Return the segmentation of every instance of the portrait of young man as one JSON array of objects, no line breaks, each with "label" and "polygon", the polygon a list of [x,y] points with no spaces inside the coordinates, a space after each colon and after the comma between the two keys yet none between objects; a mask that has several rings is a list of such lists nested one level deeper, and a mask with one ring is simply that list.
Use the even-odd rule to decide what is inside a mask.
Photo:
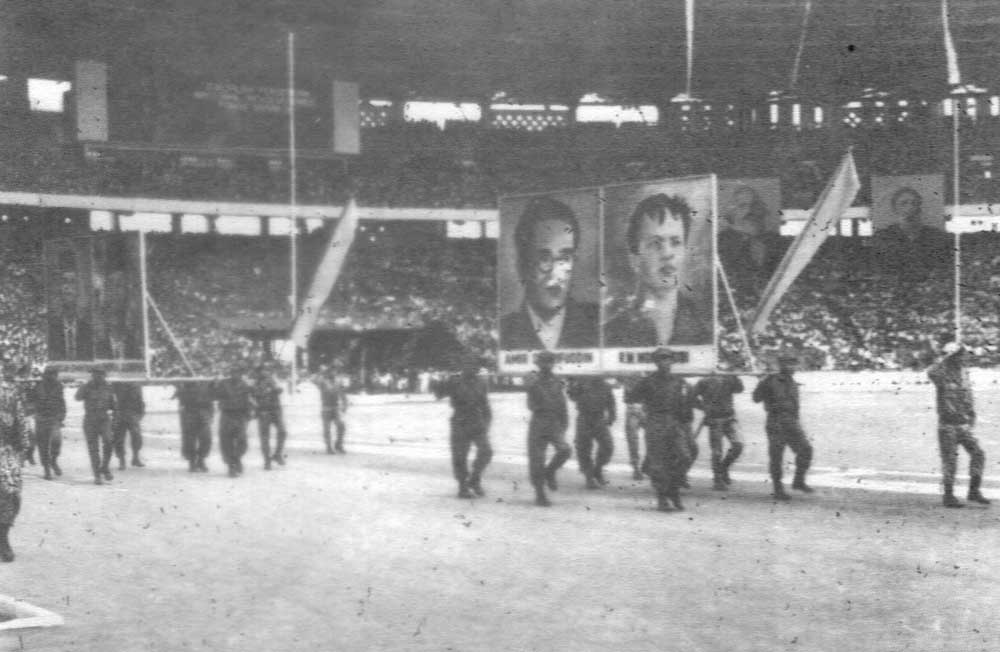
[{"label": "portrait of young man", "polygon": [[[597,303],[576,301],[573,296],[574,284],[579,283],[578,274],[582,234],[580,220],[568,204],[548,196],[539,196],[529,200],[517,220],[513,233],[513,249],[517,277],[523,290],[523,296],[518,309],[504,313],[500,320],[500,347],[505,350],[521,350],[590,348],[598,346],[599,307]],[[509,287],[501,292],[509,294]]]},{"label": "portrait of young man", "polygon": [[698,345],[712,342],[712,315],[711,296],[691,291],[692,287],[684,282],[692,251],[689,242],[692,231],[692,209],[682,196],[657,193],[640,201],[629,216],[624,234],[625,248],[634,280],[634,288],[630,304],[624,306],[604,324],[604,345],[611,347],[645,347],[661,345]]}]

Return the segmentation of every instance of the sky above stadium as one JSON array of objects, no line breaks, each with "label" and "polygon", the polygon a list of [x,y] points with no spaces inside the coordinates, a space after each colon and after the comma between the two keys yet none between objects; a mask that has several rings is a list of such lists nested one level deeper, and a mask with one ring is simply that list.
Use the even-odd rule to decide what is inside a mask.
[{"label": "sky above stadium", "polygon": [[[88,58],[209,78],[281,84],[286,73],[286,32],[296,32],[298,74],[304,78],[352,78],[361,82],[364,97],[379,97],[482,100],[503,92],[516,100],[564,102],[595,92],[612,99],[637,102],[660,102],[685,90],[687,45],[683,0],[221,0],[9,0],[4,4],[0,40],[1,66],[29,66],[35,76],[65,78],[75,58]],[[803,44],[797,91],[804,96],[847,99],[866,87],[905,93],[940,93],[947,87],[940,0],[783,0],[695,0],[692,93],[707,98],[734,98],[787,89],[800,38]],[[995,91],[1000,85],[1000,17],[995,0],[951,0],[951,22],[964,80]]]}]

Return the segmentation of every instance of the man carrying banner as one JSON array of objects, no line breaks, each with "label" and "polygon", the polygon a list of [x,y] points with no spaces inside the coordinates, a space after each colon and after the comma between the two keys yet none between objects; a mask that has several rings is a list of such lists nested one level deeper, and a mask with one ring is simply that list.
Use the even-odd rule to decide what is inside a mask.
[{"label": "man carrying banner", "polygon": [[[285,465],[284,447],[287,436],[280,397],[283,390],[273,375],[265,365],[261,364],[257,367],[253,384],[253,397],[255,402],[261,451],[264,459],[264,467],[266,471],[272,469],[272,461]],[[271,455],[270,438],[270,432],[273,425],[276,439],[274,453]]]},{"label": "man carrying banner", "polygon": [[220,409],[219,431],[220,449],[230,477],[237,477],[243,473],[242,458],[247,449],[247,425],[256,407],[253,395],[253,388],[245,381],[243,366],[235,365],[231,368],[229,377],[218,382],[215,387],[214,394]]},{"label": "man carrying banner", "polygon": [[626,397],[626,403],[639,403],[643,405],[646,417],[646,460],[644,466],[657,493],[657,507],[658,511],[684,510],[679,491],[684,481],[684,475],[690,465],[690,451],[691,423],[693,419],[693,405],[690,387],[681,377],[670,374],[674,355],[670,349],[660,347],[653,352],[652,357],[657,370],[639,382]]},{"label": "man carrying banner", "polygon": [[112,420],[117,408],[116,398],[111,386],[107,381],[105,370],[95,366],[91,372],[91,380],[80,387],[75,394],[75,400],[84,402],[84,414],[83,429],[96,485],[114,479],[108,467],[113,454],[112,437]]},{"label": "man carrying banner", "polygon": [[570,294],[575,262],[580,240],[580,225],[572,210],[565,204],[549,197],[539,197],[531,200],[518,221],[514,235],[518,273],[525,289],[524,303],[519,311],[503,315],[500,321],[500,344],[503,349],[544,349],[597,347],[599,311],[596,304],[575,303]]},{"label": "man carrying banner", "polygon": [[[472,498],[474,493],[479,496],[485,495],[481,482],[483,472],[490,461],[493,453],[489,438],[489,430],[492,419],[492,413],[488,398],[486,385],[478,376],[481,362],[478,356],[471,356],[463,361],[461,373],[444,380],[433,389],[437,399],[448,397],[453,409],[450,425],[450,444],[454,477],[459,484],[458,498]],[[477,446],[471,476],[468,467],[468,453],[472,445]]]},{"label": "man carrying banner", "polygon": [[[343,418],[348,406],[346,393],[341,385],[337,375],[338,363],[332,366],[322,365],[313,381],[319,391],[321,402],[321,410],[322,432],[327,454],[346,453],[344,446],[344,439],[346,428]],[[331,436],[331,425],[336,427],[336,440],[332,443]]]},{"label": "man carrying banner", "polygon": [[[542,351],[537,356],[538,373],[530,382],[527,392],[527,402],[531,415],[528,434],[528,450],[530,478],[536,493],[536,505],[549,507],[551,503],[546,494],[546,486],[553,491],[557,490],[556,472],[571,456],[571,449],[564,437],[568,426],[568,413],[563,381],[554,375],[555,355],[548,351]],[[555,454],[549,463],[545,463],[546,450],[550,443],[556,449]]]},{"label": "man carrying banner", "polygon": [[[713,481],[713,490],[726,490],[731,483],[729,475],[729,468],[741,454],[744,446],[735,414],[733,403],[733,395],[744,391],[741,379],[735,375],[722,375],[715,372],[699,380],[694,386],[693,395],[695,407],[703,411],[705,422],[709,431],[709,441],[712,459]],[[722,451],[723,439],[729,439],[730,447],[724,458]]]},{"label": "man carrying banner", "polygon": [[812,460],[813,448],[799,422],[799,394],[798,385],[793,376],[798,360],[796,355],[786,352],[778,356],[779,372],[764,377],[755,389],[752,396],[754,402],[763,403],[767,413],[765,428],[768,440],[769,468],[774,490],[774,497],[779,500],[789,500],[790,496],[785,491],[782,483],[784,447],[788,447],[796,454],[795,465],[796,469],[792,488],[809,494],[814,490],[806,484],[805,477]]},{"label": "man carrying banner", "polygon": [[[616,419],[616,403],[610,386],[602,377],[594,376],[575,380],[570,383],[568,395],[577,405],[576,432],[575,445],[579,469],[584,476],[587,489],[597,489],[607,484],[602,470],[612,457],[614,447],[610,432],[610,427]],[[597,444],[596,460],[591,450],[595,440]]]},{"label": "man carrying banner", "polygon": [[643,478],[639,449],[639,430],[645,430],[645,414],[642,404],[629,399],[633,394],[633,388],[640,380],[636,378],[630,378],[625,381],[625,389],[624,393],[626,405],[625,432],[626,443],[628,448],[630,464],[633,469],[632,479],[640,482]]},{"label": "man carrying banner", "polygon": [[212,442],[212,434],[211,429],[214,416],[214,403],[211,385],[204,381],[185,381],[176,386],[174,397],[178,400],[182,443],[182,454],[189,464],[189,472],[207,472],[205,461],[211,450]]},{"label": "man carrying banner", "polygon": [[57,476],[63,475],[57,460],[61,452],[62,438],[61,430],[67,411],[63,386],[58,377],[58,368],[49,365],[44,371],[41,380],[33,389],[33,400],[36,412],[36,437],[40,460],[43,467],[45,480],[51,479],[53,473]]},{"label": "man carrying banner", "polygon": [[954,341],[949,341],[943,347],[944,357],[928,370],[928,377],[935,385],[937,397],[938,433],[944,488],[943,503],[945,507],[959,508],[964,506],[953,494],[953,489],[957,464],[958,446],[964,447],[970,456],[968,501],[986,505],[991,502],[983,496],[980,490],[985,463],[985,455],[973,432],[976,420],[972,391],[968,371],[964,366],[965,347]]},{"label": "man carrying banner", "polygon": [[115,453],[119,461],[119,469],[123,471],[126,467],[125,459],[126,455],[126,435],[128,435],[131,444],[132,452],[131,465],[138,467],[146,466],[138,456],[143,444],[141,422],[145,413],[145,406],[141,385],[137,383],[116,383],[114,388],[117,404],[117,409],[113,425],[113,445]]}]

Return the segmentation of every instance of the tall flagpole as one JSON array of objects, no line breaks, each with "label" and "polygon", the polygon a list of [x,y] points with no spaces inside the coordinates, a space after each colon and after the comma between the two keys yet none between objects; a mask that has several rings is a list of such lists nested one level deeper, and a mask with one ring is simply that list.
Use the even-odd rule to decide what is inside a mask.
[{"label": "tall flagpole", "polygon": [[[295,33],[290,31],[288,35],[287,55],[288,59],[288,86],[289,138],[289,164],[290,240],[290,296],[291,324],[296,319],[298,310],[297,247],[297,233],[298,229],[297,208],[297,173],[296,140],[295,83]],[[293,344],[291,367],[291,387],[293,392],[297,384],[297,362],[298,348]]]},{"label": "tall flagpole", "polygon": [[960,101],[963,91],[957,53],[950,29],[950,16],[948,0],[941,0],[941,14],[948,79],[952,97],[953,157],[953,198],[952,221],[954,229],[954,318],[955,342],[961,342],[961,231],[958,219],[961,205],[960,190],[960,117],[959,113],[962,109]]},{"label": "tall flagpole", "polygon": [[961,260],[961,231],[958,219],[961,205],[960,196],[960,96],[955,93],[952,104],[953,122],[953,198],[952,221],[954,232],[954,318],[955,341],[960,343],[962,338],[961,315],[961,281],[962,277]]},{"label": "tall flagpole", "polygon": [[693,60],[694,36],[694,16],[695,8],[694,4],[695,0],[686,0],[685,9],[687,45],[686,60],[686,82],[685,93],[687,98],[690,99],[692,90]]}]

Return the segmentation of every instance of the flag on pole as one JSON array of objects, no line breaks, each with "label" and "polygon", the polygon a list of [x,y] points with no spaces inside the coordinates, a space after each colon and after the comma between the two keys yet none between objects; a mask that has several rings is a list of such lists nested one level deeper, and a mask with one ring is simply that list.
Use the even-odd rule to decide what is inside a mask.
[{"label": "flag on pole", "polygon": [[784,294],[805,267],[828,236],[836,230],[838,223],[845,211],[852,203],[860,187],[860,183],[851,150],[847,150],[836,171],[813,208],[804,227],[787,251],[761,297],[751,328],[755,334],[762,332],[771,314]]},{"label": "flag on pole", "polygon": [[338,222],[333,230],[322,258],[316,270],[308,292],[301,305],[291,331],[291,339],[297,347],[305,348],[317,322],[321,308],[327,299],[337,279],[355,235],[358,219],[358,212],[355,200],[351,198],[344,208]]},{"label": "flag on pole", "polygon": [[943,28],[945,50],[947,63],[948,77],[948,82],[950,86],[954,87],[961,84],[961,78],[958,65],[957,54],[951,33],[949,17],[948,0],[942,0],[941,5]]}]

